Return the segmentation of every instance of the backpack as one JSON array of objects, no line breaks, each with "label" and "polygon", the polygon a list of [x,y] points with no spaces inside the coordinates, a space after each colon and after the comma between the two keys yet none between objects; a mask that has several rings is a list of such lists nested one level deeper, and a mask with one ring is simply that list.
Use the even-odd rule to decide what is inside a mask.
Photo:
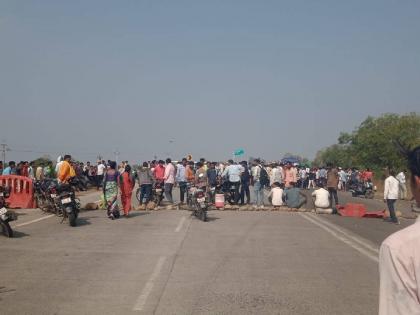
[{"label": "backpack", "polygon": [[261,167],[260,171],[260,175],[259,179],[261,186],[269,186],[270,182],[268,174],[266,170],[262,167]]}]

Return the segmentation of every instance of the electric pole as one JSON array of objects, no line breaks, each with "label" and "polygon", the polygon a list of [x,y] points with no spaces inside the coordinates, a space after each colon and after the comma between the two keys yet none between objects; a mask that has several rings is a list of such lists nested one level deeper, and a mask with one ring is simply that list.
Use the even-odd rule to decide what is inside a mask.
[{"label": "electric pole", "polygon": [[114,152],[115,156],[115,161],[118,166],[118,162],[120,153],[118,149]]},{"label": "electric pole", "polygon": [[4,142],[0,144],[2,153],[2,158],[3,164],[5,167],[6,161],[6,152],[9,151],[10,151],[10,149],[7,144],[3,141]]}]

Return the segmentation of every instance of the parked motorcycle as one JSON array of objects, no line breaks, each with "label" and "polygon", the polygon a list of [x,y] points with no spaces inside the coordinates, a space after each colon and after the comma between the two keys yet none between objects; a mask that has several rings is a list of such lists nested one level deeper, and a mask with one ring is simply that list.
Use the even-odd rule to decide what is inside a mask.
[{"label": "parked motorcycle", "polygon": [[200,188],[198,188],[192,185],[188,185],[187,192],[187,203],[189,207],[189,208],[193,210],[193,215],[195,216],[202,221],[205,222],[207,221],[208,201],[207,197],[206,196],[206,191]]},{"label": "parked motorcycle", "polygon": [[353,197],[363,197],[368,199],[372,199],[374,198],[375,190],[376,190],[372,182],[370,181],[366,181],[368,182],[361,182],[351,185],[349,190],[351,193]]},{"label": "parked motorcycle", "polygon": [[236,203],[237,197],[236,186],[231,184],[231,182],[227,180],[225,180],[222,185],[221,189],[225,196],[225,200],[231,205],[237,204]]},{"label": "parked motorcycle", "polygon": [[17,216],[15,212],[11,211],[6,208],[8,205],[6,201],[7,197],[8,199],[10,195],[10,188],[8,187],[4,187],[0,186],[0,223],[1,233],[7,237],[12,238],[14,233],[9,223],[10,222],[16,220],[17,220]]},{"label": "parked motorcycle", "polygon": [[55,199],[57,196],[55,189],[55,181],[51,179],[45,179],[43,180],[38,180],[34,182],[34,197],[38,208],[45,212],[55,212]]},{"label": "parked motorcycle", "polygon": [[58,197],[56,199],[56,208],[58,212],[63,215],[63,221],[68,218],[69,222],[69,225],[73,227],[77,225],[77,220],[80,209],[80,203],[77,198],[76,200],[74,185],[77,185],[77,182],[73,182],[71,181],[67,184],[61,184],[57,186]]}]

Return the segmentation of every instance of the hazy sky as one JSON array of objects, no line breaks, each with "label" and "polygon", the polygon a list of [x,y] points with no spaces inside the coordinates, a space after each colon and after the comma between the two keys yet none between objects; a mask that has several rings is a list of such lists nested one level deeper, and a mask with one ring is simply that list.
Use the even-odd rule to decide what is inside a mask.
[{"label": "hazy sky", "polygon": [[121,153],[121,158],[136,161],[157,157],[164,158],[169,153],[176,159],[188,153],[218,160],[230,158],[233,149],[244,148],[248,156],[261,156],[270,159],[280,158],[287,151],[313,158],[317,150],[335,142],[340,131],[351,131],[369,115],[376,116],[386,112],[406,113],[420,110],[420,1],[412,0],[292,1],[232,1],[200,0],[182,1],[87,1],[0,0],[0,140],[6,140],[12,150],[7,157],[18,160],[35,158],[46,152],[55,158],[59,152],[68,152],[82,160],[94,160],[98,152],[110,159],[117,148]]}]

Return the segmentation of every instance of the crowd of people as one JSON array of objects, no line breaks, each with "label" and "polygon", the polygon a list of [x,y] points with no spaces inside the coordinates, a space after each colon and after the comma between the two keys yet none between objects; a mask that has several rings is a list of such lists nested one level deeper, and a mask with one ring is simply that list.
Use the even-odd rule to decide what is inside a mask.
[{"label": "crowd of people", "polygon": [[[268,198],[270,205],[275,207],[286,206],[293,208],[301,208],[307,201],[307,197],[301,190],[314,189],[312,195],[316,211],[320,213],[336,213],[339,202],[337,190],[347,191],[352,187],[359,184],[372,181],[374,174],[369,168],[361,171],[354,168],[344,169],[329,164],[325,167],[314,168],[302,167],[292,163],[266,163],[259,159],[254,159],[250,164],[246,161],[210,162],[203,158],[196,162],[184,158],[174,162],[169,158],[165,161],[161,160],[145,161],[138,167],[132,168],[128,161],[124,161],[118,165],[113,161],[97,160],[96,164],[89,161],[85,163],[73,161],[69,155],[59,157],[54,165],[50,160],[35,166],[35,162],[22,161],[16,164],[13,160],[5,167],[0,161],[0,173],[4,175],[15,175],[26,176],[34,180],[39,180],[56,178],[60,181],[65,181],[67,177],[77,176],[86,178],[88,182],[98,190],[103,189],[110,219],[116,216],[118,190],[120,191],[125,216],[131,209],[131,197],[136,181],[140,188],[140,205],[148,203],[151,199],[153,183],[161,183],[166,200],[170,204],[174,204],[174,199],[172,193],[174,187],[179,187],[181,204],[185,203],[187,186],[192,183],[207,188],[217,187],[223,185],[234,188],[234,196],[233,204],[248,205],[252,204],[259,208],[264,208],[265,195]],[[396,175],[392,170],[385,183],[385,190],[384,199],[387,203],[393,222],[398,223],[395,214],[395,201],[400,198],[407,198],[405,170]],[[251,190],[253,194],[251,201]]]}]

